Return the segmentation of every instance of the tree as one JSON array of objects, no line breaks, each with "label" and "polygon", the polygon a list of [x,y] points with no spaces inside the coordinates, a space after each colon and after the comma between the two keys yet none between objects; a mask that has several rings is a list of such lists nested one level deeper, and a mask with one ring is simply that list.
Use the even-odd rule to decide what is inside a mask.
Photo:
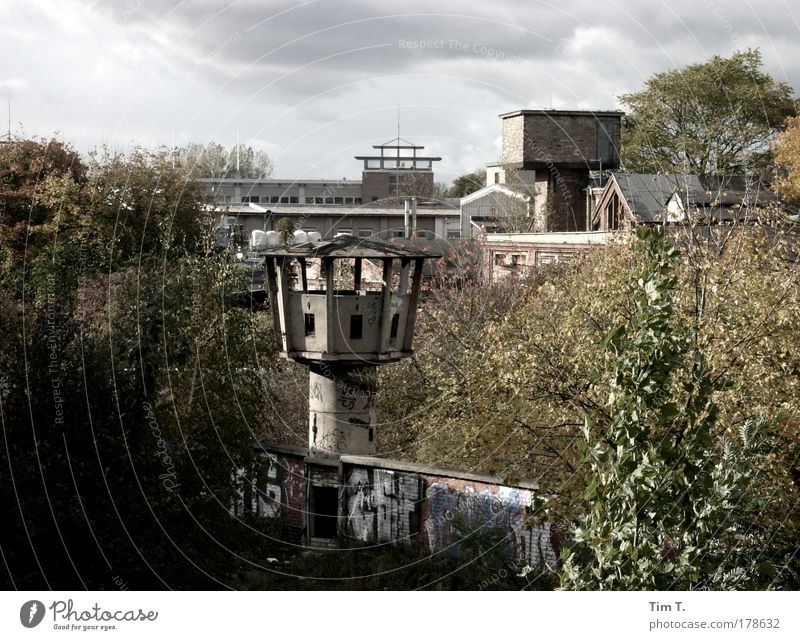
[{"label": "tree", "polygon": [[486,173],[485,169],[476,169],[475,171],[456,177],[447,195],[454,198],[460,198],[465,196],[478,190],[486,185]]},{"label": "tree", "polygon": [[775,162],[781,172],[775,184],[776,190],[787,198],[794,199],[800,198],[800,116],[788,119],[786,129],[778,137],[774,149]]},{"label": "tree", "polygon": [[[219,143],[212,141],[205,146],[195,142],[177,150],[177,156],[193,177],[217,180],[238,177],[249,179],[267,179],[272,176],[274,167],[271,160],[266,152],[254,149],[248,145],[242,144],[235,145],[229,149]],[[237,147],[238,149],[238,175],[237,172]]]},{"label": "tree", "polygon": [[720,410],[713,396],[724,388],[724,378],[713,374],[690,329],[675,323],[674,294],[677,280],[672,266],[678,254],[662,230],[641,228],[637,236],[646,243],[646,261],[641,270],[634,274],[636,314],[632,322],[618,325],[604,339],[606,363],[599,376],[608,392],[606,407],[586,415],[583,461],[589,469],[584,497],[592,506],[584,522],[574,530],[574,547],[566,552],[562,572],[562,587],[572,589],[662,590],[753,586],[760,570],[767,575],[771,571],[752,562],[737,563],[736,547],[755,537],[743,515],[748,513],[744,488],[750,474],[747,456],[754,447],[754,421],[747,422],[742,428],[744,451],[735,447],[719,448],[713,437]]},{"label": "tree", "polygon": [[768,144],[782,127],[785,119],[795,113],[791,87],[786,82],[779,82],[761,70],[761,54],[757,49],[734,53],[729,59],[715,56],[706,62],[656,74],[646,81],[645,90],[621,96],[620,100],[629,111],[623,129],[621,157],[626,170],[647,173],[681,173],[708,174],[757,173],[769,166]]}]

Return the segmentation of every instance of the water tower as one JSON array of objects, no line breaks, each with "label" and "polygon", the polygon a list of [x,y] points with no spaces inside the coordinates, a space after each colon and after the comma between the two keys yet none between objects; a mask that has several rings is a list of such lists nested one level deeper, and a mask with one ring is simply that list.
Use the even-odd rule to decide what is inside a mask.
[{"label": "water tower", "polygon": [[376,451],[376,420],[377,366],[410,356],[424,260],[438,256],[400,246],[339,235],[335,239],[271,248],[259,253],[265,257],[276,342],[282,356],[309,367],[309,447],[311,454],[319,456],[352,455],[374,455]]}]

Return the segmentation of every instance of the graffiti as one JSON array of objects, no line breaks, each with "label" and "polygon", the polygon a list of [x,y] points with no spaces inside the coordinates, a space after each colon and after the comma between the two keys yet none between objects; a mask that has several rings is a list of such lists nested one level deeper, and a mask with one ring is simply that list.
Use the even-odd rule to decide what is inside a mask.
[{"label": "graffiti", "polygon": [[345,527],[348,535],[362,542],[390,542],[407,540],[416,530],[417,503],[419,499],[419,475],[411,473],[401,473],[388,470],[376,469],[354,468],[347,474],[346,497],[345,506],[347,510]]},{"label": "graffiti", "polygon": [[260,458],[252,469],[239,468],[234,471],[232,479],[235,484],[238,496],[231,510],[233,515],[243,515],[248,514],[266,518],[283,518],[290,524],[297,526],[302,523],[304,492],[304,466],[302,458],[290,458],[279,454],[262,452]]},{"label": "graffiti", "polygon": [[450,487],[447,482],[436,481],[430,484],[426,490],[427,511],[424,526],[429,548],[432,552],[448,549],[457,553],[458,549],[457,543],[463,533],[458,531],[457,524],[468,530],[500,528],[507,531],[511,552],[518,558],[533,565],[556,562],[556,554],[550,541],[550,525],[546,524],[531,529],[525,525],[525,508],[531,505],[531,491],[507,487],[496,487],[494,491],[487,489],[478,491],[468,486],[462,490]]}]

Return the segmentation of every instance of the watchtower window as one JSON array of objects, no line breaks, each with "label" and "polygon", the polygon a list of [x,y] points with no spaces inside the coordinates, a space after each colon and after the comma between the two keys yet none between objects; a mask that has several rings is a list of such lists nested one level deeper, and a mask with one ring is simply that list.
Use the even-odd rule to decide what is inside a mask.
[{"label": "watchtower window", "polygon": [[399,314],[394,314],[391,321],[390,338],[396,338],[398,333],[399,318]]},{"label": "watchtower window", "polygon": [[363,315],[351,315],[350,328],[350,339],[357,340],[362,338],[363,330]]},{"label": "watchtower window", "polygon": [[315,318],[314,314],[308,313],[304,313],[304,330],[305,336],[311,336],[315,334]]}]

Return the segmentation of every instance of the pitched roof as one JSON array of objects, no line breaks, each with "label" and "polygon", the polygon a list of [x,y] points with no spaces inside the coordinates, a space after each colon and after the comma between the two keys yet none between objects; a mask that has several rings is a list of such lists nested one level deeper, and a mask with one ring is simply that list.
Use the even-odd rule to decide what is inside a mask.
[{"label": "pitched roof", "polygon": [[751,207],[776,201],[778,196],[766,189],[764,185],[741,176],[690,175],[680,174],[644,174],[616,172],[612,174],[632,212],[644,222],[655,222],[661,219],[668,201],[675,195],[679,197],[684,206],[716,209],[738,205]]}]

